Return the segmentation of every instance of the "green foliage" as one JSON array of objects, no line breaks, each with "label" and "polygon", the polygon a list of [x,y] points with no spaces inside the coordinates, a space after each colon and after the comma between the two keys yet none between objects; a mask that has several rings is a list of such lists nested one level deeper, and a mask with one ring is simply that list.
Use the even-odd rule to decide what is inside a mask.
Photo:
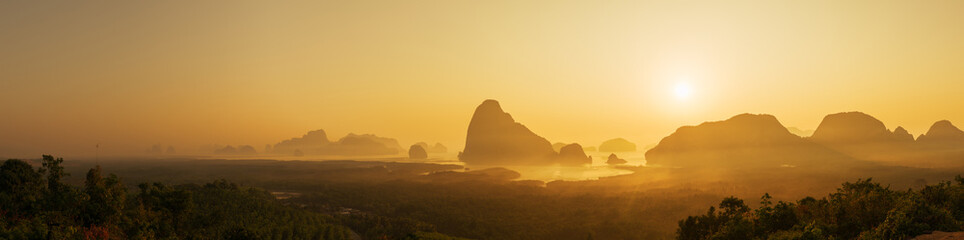
[{"label": "green foliage", "polygon": [[902,199],[897,207],[889,211],[885,220],[880,225],[869,231],[863,232],[860,237],[863,239],[904,239],[916,236],[925,233],[933,231],[947,231],[952,232],[961,230],[962,222],[960,218],[955,219],[951,210],[957,206],[947,207],[949,203],[955,200],[959,201],[961,199],[946,199],[941,197],[935,198],[926,198],[922,195],[932,195],[936,188],[941,188],[947,191],[955,191],[960,192],[961,188],[950,188],[950,184],[943,183],[936,186],[928,186],[919,193],[915,192],[910,192]]},{"label": "green foliage", "polygon": [[679,221],[678,239],[692,240],[697,239],[749,239],[753,234],[753,224],[746,218],[751,209],[745,204],[743,200],[733,197],[727,197],[720,203],[719,208],[722,211],[717,212],[715,208],[711,207],[706,215],[693,217],[693,215],[684,220]]},{"label": "green foliage", "polygon": [[124,207],[124,203],[126,199],[126,190],[116,175],[111,174],[108,178],[104,179],[101,175],[101,167],[97,166],[87,173],[86,181],[83,191],[86,197],[83,205],[84,207],[81,217],[84,227],[111,225],[119,221],[120,215]]},{"label": "green foliage", "polygon": [[[72,187],[61,182],[64,172],[61,166],[63,160],[44,155],[42,168],[36,170],[28,163],[18,160],[6,160],[0,168],[0,239],[351,239],[352,233],[348,228],[332,224],[333,219],[326,215],[285,206],[264,190],[244,187],[222,180],[200,186],[193,184],[170,186],[158,183],[137,185],[140,191],[135,194],[129,194],[119,178],[113,174],[103,177],[99,166],[89,170],[82,188]],[[427,233],[422,239],[445,239]]]},{"label": "green foliage", "polygon": [[761,207],[755,210],[755,217],[754,222],[756,226],[756,235],[766,235],[778,231],[790,230],[797,222],[797,218],[795,210],[795,205],[791,203],[781,201],[774,205],[769,194],[765,194],[761,199]]},{"label": "green foliage", "polygon": [[892,191],[885,187],[880,186],[880,184],[871,182],[871,179],[859,180],[855,183],[845,183],[837,192],[830,195],[829,202],[830,211],[833,217],[828,219],[821,219],[835,227],[834,234],[844,239],[851,239],[858,236],[862,231],[873,228],[883,222],[887,216],[887,212],[895,207],[900,193]]},{"label": "green foliage", "polygon": [[38,172],[34,171],[33,167],[27,163],[23,161],[11,159],[4,162],[0,168],[0,213],[6,219],[10,219],[29,218],[35,215],[39,209],[39,201],[42,197],[43,190],[42,177]]},{"label": "green foliage", "polygon": [[819,200],[809,197],[800,200],[796,203],[780,202],[773,204],[768,193],[761,198],[761,206],[753,211],[755,213],[745,218],[743,217],[748,210],[741,200],[730,197],[723,200],[720,205],[722,212],[717,213],[712,206],[706,215],[688,217],[678,223],[677,239],[857,239],[905,239],[933,231],[960,231],[964,222],[961,213],[964,209],[964,183],[959,176],[955,183],[945,182],[936,185],[926,186],[919,191],[894,191],[870,180],[859,180],[854,183],[845,183],[834,193],[825,198]]}]

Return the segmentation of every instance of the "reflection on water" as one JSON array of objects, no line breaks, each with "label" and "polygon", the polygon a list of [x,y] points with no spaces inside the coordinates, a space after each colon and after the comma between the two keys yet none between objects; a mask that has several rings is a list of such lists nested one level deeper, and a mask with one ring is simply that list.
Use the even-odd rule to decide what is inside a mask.
[{"label": "reflection on water", "polygon": [[[521,179],[529,179],[546,181],[561,180],[594,180],[603,177],[622,175],[633,173],[631,171],[617,168],[606,164],[610,152],[587,152],[592,158],[592,165],[582,167],[564,166],[536,166],[514,167],[506,167],[513,170],[519,171],[522,176]],[[623,165],[636,166],[645,165],[645,161],[644,152],[624,152],[622,153],[616,153],[618,157],[628,161]]]},{"label": "reflection on water", "polygon": [[[502,167],[516,171],[521,174],[520,180],[539,180],[543,181],[566,180],[593,180],[603,177],[622,175],[632,173],[632,171],[618,168],[606,164],[610,152],[585,152],[592,157],[592,165],[578,167],[553,165],[549,166],[468,166],[457,160],[457,153],[430,153],[428,159],[422,160],[411,160],[406,157],[396,156],[371,156],[367,157],[331,156],[276,156],[266,155],[244,156],[218,156],[210,158],[227,159],[267,159],[287,161],[318,161],[341,160],[368,161],[403,162],[446,164],[465,166],[467,170],[479,170],[494,167]],[[628,152],[615,153],[618,157],[628,161],[622,166],[642,166],[646,164],[644,151]]]},{"label": "reflection on water", "polygon": [[[500,166],[519,172],[521,175],[520,180],[540,180],[544,181],[565,180],[594,180],[603,177],[622,175],[633,173],[631,171],[617,168],[606,164],[610,152],[587,152],[592,158],[592,165],[578,167],[574,166],[561,166],[557,165],[547,166]],[[624,166],[641,166],[646,164],[644,152],[624,152],[622,153],[616,153],[618,157],[628,161]],[[475,170],[487,168],[496,166],[466,166],[471,170]],[[465,165],[464,163],[452,160],[444,163]]]}]

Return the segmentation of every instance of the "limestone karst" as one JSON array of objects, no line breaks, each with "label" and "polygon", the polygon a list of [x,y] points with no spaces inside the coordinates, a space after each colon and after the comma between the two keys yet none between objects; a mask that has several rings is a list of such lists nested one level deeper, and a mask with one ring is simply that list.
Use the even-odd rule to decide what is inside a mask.
[{"label": "limestone karst", "polygon": [[465,147],[460,156],[460,160],[468,164],[487,165],[520,165],[549,164],[553,162],[556,154],[548,140],[535,134],[523,125],[515,121],[510,114],[504,112],[499,103],[494,100],[486,100],[477,107],[472,117],[467,131]]}]

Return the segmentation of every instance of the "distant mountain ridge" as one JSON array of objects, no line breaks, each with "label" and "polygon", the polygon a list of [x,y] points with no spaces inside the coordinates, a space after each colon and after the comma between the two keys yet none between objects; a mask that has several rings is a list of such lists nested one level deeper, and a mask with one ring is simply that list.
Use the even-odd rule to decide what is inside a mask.
[{"label": "distant mountain ridge", "polygon": [[[865,166],[870,162],[882,162],[893,164],[913,166],[924,165],[933,166],[956,165],[964,166],[964,132],[945,120],[936,122],[927,133],[916,139],[905,128],[898,126],[891,132],[882,121],[862,112],[841,112],[827,115],[810,137],[803,137],[799,130],[794,134],[773,116],[765,114],[739,114],[723,121],[705,122],[696,126],[682,126],[670,135],[665,137],[654,147],[645,152],[647,165],[679,167],[706,167],[729,168],[764,167],[816,167],[828,169],[844,166]],[[495,100],[486,100],[476,108],[467,132],[465,148],[459,155],[459,159],[467,164],[480,165],[543,165],[552,164],[575,165],[592,163],[581,148],[576,152],[577,144],[551,143],[513,119]],[[636,145],[623,139],[613,139],[600,145],[599,151],[630,151]]]},{"label": "distant mountain ridge", "polygon": [[683,167],[715,167],[729,168],[797,166],[812,166],[824,164],[837,164],[853,162],[854,159],[809,141],[789,132],[774,116],[763,114],[740,114],[723,121],[706,122],[696,126],[682,126],[670,135],[662,139],[657,146],[645,152],[647,164]]},{"label": "distant mountain ridge", "polygon": [[948,120],[943,120],[936,122],[929,128],[928,132],[922,135],[917,140],[922,143],[933,144],[939,144],[943,145],[948,144],[964,144],[964,132],[955,126]]},{"label": "distant mountain ridge", "polygon": [[284,140],[276,144],[271,148],[273,153],[278,154],[330,155],[351,156],[394,155],[401,153],[402,149],[397,140],[390,138],[381,137],[371,134],[357,134],[351,133],[334,142],[328,140],[327,135],[324,130],[319,129],[307,133],[301,137]]},{"label": "distant mountain ridge", "polygon": [[614,138],[601,143],[598,149],[602,152],[635,152],[637,148],[635,143],[633,143],[623,138]]},{"label": "distant mountain ridge", "polygon": [[827,115],[823,120],[810,138],[815,141],[826,143],[833,143],[854,144],[870,142],[886,142],[913,141],[913,138],[907,139],[908,133],[901,126],[893,132],[889,131],[881,121],[867,114],[860,112],[844,112]]},{"label": "distant mountain ridge", "polygon": [[[867,114],[859,112],[845,112],[827,115],[811,137],[802,138],[791,133],[771,115],[740,114],[724,121],[703,123],[697,126],[684,126],[665,138],[655,147],[645,153],[649,164],[673,166],[714,166],[727,167],[781,164],[791,166],[825,163],[841,164],[859,160],[883,162],[902,165],[927,165],[931,166],[964,165],[964,132],[945,120],[935,123],[928,132],[916,140],[901,126],[891,132],[882,122]],[[720,161],[732,161],[727,165]]]},{"label": "distant mountain ridge", "polygon": [[893,131],[888,130],[883,122],[867,114],[860,112],[844,112],[826,115],[812,136],[807,139],[853,157],[866,160],[890,162],[903,158],[914,151],[914,138],[903,128],[899,127]]}]

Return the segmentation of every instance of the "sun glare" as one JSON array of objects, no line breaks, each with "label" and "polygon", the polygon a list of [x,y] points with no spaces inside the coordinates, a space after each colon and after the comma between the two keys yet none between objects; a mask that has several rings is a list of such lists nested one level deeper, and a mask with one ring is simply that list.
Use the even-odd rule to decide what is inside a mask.
[{"label": "sun glare", "polygon": [[690,98],[692,94],[692,87],[688,84],[684,82],[678,82],[674,87],[673,92],[675,97],[679,100],[685,100]]}]

